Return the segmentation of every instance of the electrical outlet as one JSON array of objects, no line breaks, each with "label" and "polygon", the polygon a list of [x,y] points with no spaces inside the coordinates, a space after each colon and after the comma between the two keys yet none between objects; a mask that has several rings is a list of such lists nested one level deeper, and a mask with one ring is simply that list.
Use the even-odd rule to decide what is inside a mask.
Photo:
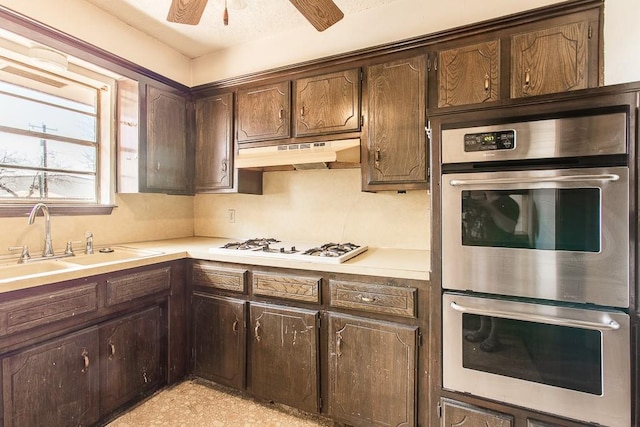
[{"label": "electrical outlet", "polygon": [[235,210],[233,209],[228,209],[228,222],[231,223],[235,223]]}]

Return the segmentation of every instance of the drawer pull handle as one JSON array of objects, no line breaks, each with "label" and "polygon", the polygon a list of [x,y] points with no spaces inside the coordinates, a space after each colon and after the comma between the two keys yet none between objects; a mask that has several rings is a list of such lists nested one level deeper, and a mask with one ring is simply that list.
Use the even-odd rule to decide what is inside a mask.
[{"label": "drawer pull handle", "polygon": [[341,350],[342,343],[342,339],[343,339],[340,332],[337,332],[336,335],[336,353],[337,357],[341,357],[342,355],[342,348]]},{"label": "drawer pull handle", "polygon": [[235,333],[237,333],[238,329],[238,322],[239,321],[235,320],[232,325],[232,331]]},{"label": "drawer pull handle", "polygon": [[256,325],[254,329],[254,336],[257,342],[260,342],[261,340],[261,338],[259,334],[259,329],[261,325],[259,321],[256,321]]},{"label": "drawer pull handle", "polygon": [[528,67],[525,71],[524,81],[524,85],[523,88],[526,93],[530,88],[530,78],[531,80],[530,70]]},{"label": "drawer pull handle", "polygon": [[362,295],[358,295],[359,299],[363,302],[371,303],[372,302],[376,302],[380,299],[379,298],[375,296],[371,297],[364,296]]},{"label": "drawer pull handle", "polygon": [[489,75],[485,73],[484,88],[485,93],[488,93],[490,89],[490,82]]}]

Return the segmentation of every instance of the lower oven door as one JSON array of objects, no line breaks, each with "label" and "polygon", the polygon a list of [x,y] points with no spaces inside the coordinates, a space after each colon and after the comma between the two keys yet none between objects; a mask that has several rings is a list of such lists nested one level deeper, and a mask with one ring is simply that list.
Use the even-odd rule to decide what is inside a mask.
[{"label": "lower oven door", "polygon": [[526,302],[497,299],[448,292],[443,295],[443,385],[445,389],[461,392],[585,422],[592,422],[614,427],[628,427],[631,423],[629,316],[623,312],[537,304]]},{"label": "lower oven door", "polygon": [[627,167],[603,167],[545,170],[532,170],[444,174],[442,178],[442,288],[571,302],[585,303],[624,308],[629,307],[629,172]]}]

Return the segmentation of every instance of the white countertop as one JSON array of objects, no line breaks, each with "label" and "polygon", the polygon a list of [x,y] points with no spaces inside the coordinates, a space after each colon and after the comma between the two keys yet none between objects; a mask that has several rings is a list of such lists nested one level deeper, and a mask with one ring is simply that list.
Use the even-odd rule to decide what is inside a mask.
[{"label": "white countertop", "polygon": [[[430,252],[425,250],[412,250],[369,247],[367,251],[341,264],[331,264],[307,262],[293,260],[214,253],[208,249],[219,247],[234,240],[230,239],[199,237],[186,238],[121,244],[112,246],[154,251],[149,255],[139,258],[101,263],[84,266],[79,265],[59,270],[8,279],[0,280],[0,293],[69,280],[131,268],[186,258],[294,269],[409,279],[428,280],[430,268]],[[68,261],[73,262],[72,258]]]}]

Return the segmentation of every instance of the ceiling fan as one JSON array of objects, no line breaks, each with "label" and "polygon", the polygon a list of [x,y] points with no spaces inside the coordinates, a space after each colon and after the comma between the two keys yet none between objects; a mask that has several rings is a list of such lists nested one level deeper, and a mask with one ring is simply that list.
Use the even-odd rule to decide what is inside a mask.
[{"label": "ceiling fan", "polygon": [[[342,19],[345,15],[332,0],[289,0],[308,21],[319,31],[323,31]],[[203,13],[208,0],[172,0],[167,19],[170,22],[193,25],[197,25]],[[228,22],[228,15],[225,1],[225,9],[223,19],[226,26]]]}]

